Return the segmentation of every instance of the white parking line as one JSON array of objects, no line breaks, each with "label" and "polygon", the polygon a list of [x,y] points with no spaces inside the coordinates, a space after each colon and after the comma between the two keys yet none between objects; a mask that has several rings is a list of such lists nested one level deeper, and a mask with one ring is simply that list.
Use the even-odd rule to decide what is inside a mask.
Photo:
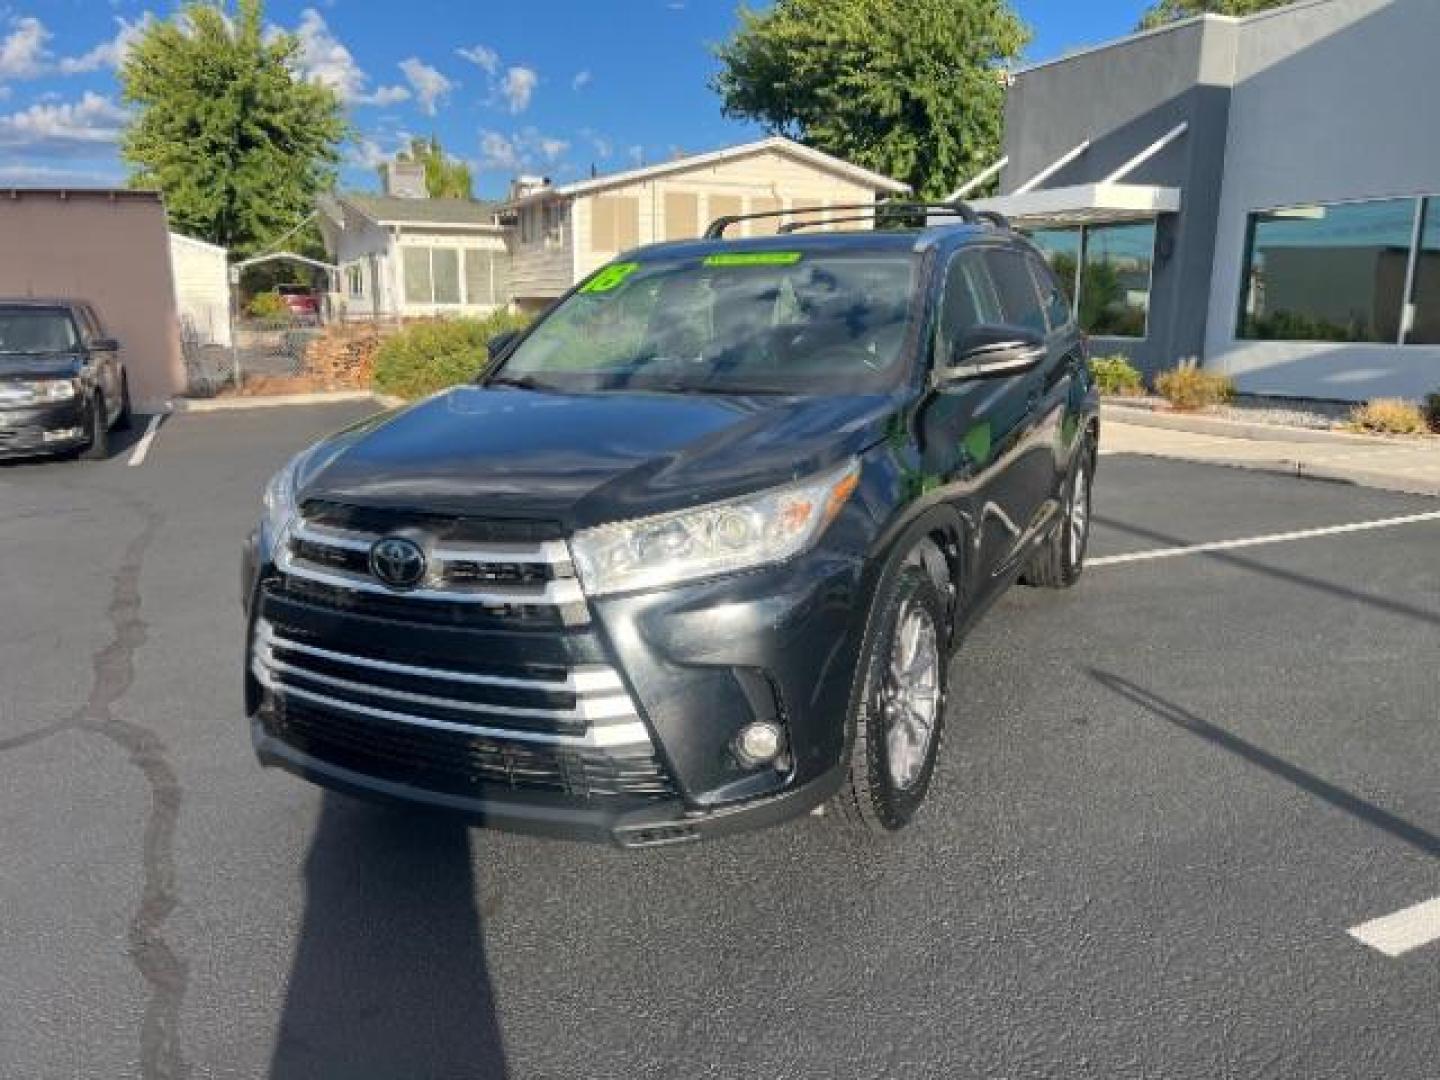
[{"label": "white parking line", "polygon": [[160,425],[164,418],[163,414],[156,414],[150,418],[145,432],[133,450],[127,464],[131,467],[137,467],[143,464],[147,457]]},{"label": "white parking line", "polygon": [[1426,522],[1440,521],[1440,511],[1435,511],[1350,524],[1318,528],[1232,540],[1158,549],[1090,559],[1086,564],[1091,568],[1232,550],[1338,535],[1386,529]]},{"label": "white parking line", "polygon": [[1353,938],[1391,958],[1397,958],[1415,949],[1440,939],[1440,897],[1351,928],[1348,932]]}]

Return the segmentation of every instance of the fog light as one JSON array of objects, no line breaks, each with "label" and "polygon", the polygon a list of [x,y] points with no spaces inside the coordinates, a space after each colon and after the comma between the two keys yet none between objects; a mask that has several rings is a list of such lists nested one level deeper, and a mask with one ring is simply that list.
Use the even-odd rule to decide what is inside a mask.
[{"label": "fog light", "polygon": [[748,767],[757,767],[773,761],[780,753],[783,747],[783,733],[777,725],[769,722],[756,722],[743,727],[735,739],[735,752],[742,764]]},{"label": "fog light", "polygon": [[47,430],[43,434],[43,440],[48,442],[71,441],[80,438],[83,429],[79,427]]}]

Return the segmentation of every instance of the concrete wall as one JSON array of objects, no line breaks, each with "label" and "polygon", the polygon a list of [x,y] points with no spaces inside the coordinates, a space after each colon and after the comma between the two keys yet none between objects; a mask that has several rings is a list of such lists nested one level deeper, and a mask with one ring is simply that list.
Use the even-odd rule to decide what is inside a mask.
[{"label": "concrete wall", "polygon": [[1203,351],[1206,325],[1205,293],[1212,271],[1214,230],[1224,161],[1234,29],[1227,21],[1203,20],[1162,30],[1019,72],[1007,100],[1005,150],[1011,161],[1002,175],[1002,192],[1010,193],[1088,138],[1092,145],[1080,157],[1044,182],[1046,189],[1100,181],[1184,121],[1190,123],[1187,135],[1125,178],[1125,182],[1182,188],[1182,212],[1159,219],[1148,334],[1145,340],[1096,338],[1096,353],[1123,352],[1152,374]]},{"label": "concrete wall", "polygon": [[1206,363],[1234,374],[1243,390],[1296,396],[1354,399],[1396,395],[1414,397],[1440,389],[1440,347],[1237,341],[1235,335],[1244,267],[1247,218],[1251,212],[1299,204],[1440,193],[1440,138],[1435,137],[1432,111],[1440,85],[1435,48],[1440,41],[1440,4],[1433,0],[1328,0],[1278,10],[1241,24],[1210,298]]},{"label": "concrete wall", "polygon": [[72,192],[25,190],[0,192],[0,296],[73,297],[91,301],[109,333],[119,340],[136,408],[153,410],[184,388],[184,373],[166,213],[158,194],[127,191]]}]

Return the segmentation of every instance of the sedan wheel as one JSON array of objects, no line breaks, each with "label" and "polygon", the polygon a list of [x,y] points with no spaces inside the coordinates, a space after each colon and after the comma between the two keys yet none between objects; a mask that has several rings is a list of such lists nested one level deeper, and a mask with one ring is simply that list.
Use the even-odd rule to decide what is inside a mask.
[{"label": "sedan wheel", "polygon": [[887,727],[887,765],[892,783],[899,790],[909,790],[918,778],[928,757],[935,731],[940,695],[941,666],[937,630],[928,612],[912,598],[903,610],[893,639],[882,699]]}]

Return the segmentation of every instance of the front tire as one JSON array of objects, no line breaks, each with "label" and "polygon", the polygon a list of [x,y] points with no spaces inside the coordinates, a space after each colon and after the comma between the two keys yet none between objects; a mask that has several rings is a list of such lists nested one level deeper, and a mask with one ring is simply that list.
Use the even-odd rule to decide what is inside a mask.
[{"label": "front tire", "polygon": [[1094,436],[1087,435],[1077,453],[1066,485],[1060,522],[1051,535],[1034,554],[1024,573],[1024,583],[1034,586],[1052,588],[1068,588],[1075,584],[1083,572],[1090,534],[1093,481],[1097,457]]},{"label": "front tire", "polygon": [[131,429],[133,422],[133,416],[130,392],[128,382],[128,376],[122,376],[121,393],[121,407],[119,415],[114,425],[115,430],[126,431]]},{"label": "front tire", "polygon": [[103,398],[97,393],[92,402],[89,441],[81,453],[81,457],[86,460],[108,460],[110,447],[109,432]]},{"label": "front tire", "polygon": [[839,816],[858,832],[882,836],[908,825],[927,795],[938,756],[945,712],[947,619],[944,598],[922,568],[907,565],[877,595],[872,606],[872,632],[861,661],[863,680],[852,708],[854,735],[847,780],[837,798]]}]

